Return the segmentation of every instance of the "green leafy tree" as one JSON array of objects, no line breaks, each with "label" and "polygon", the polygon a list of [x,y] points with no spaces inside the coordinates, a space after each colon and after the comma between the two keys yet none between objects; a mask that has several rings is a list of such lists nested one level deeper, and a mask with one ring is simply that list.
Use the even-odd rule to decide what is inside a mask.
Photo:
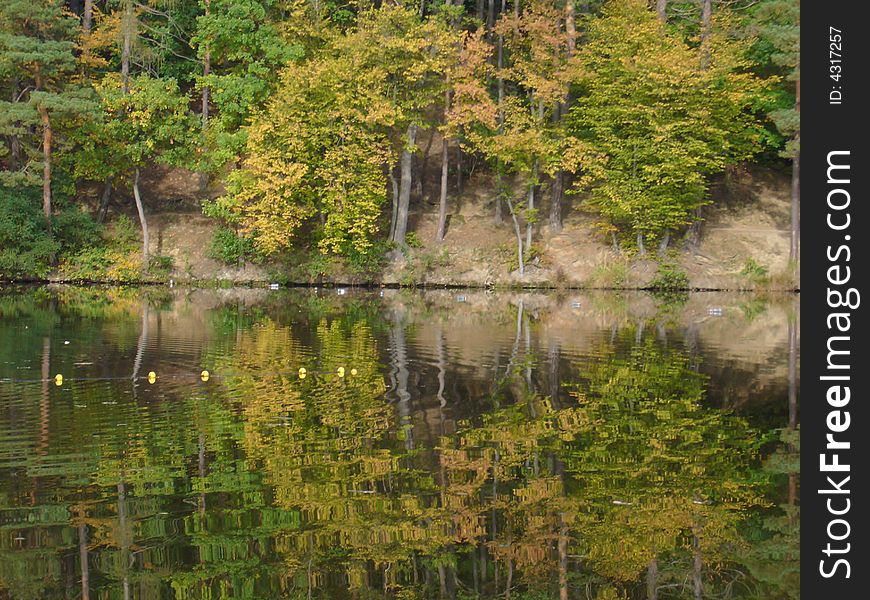
[{"label": "green leafy tree", "polygon": [[708,176],[723,170],[730,163],[748,158],[760,149],[759,123],[752,110],[763,83],[747,72],[746,45],[711,31],[709,61],[703,66],[696,50],[667,29],[642,0],[612,0],[603,7],[601,16],[588,21],[587,42],[578,53],[587,75],[580,80],[578,100],[569,116],[572,135],[591,144],[601,158],[588,165],[590,178],[580,186],[589,192],[591,205],[603,215],[605,231],[635,236],[642,251],[644,238],[660,239],[691,221],[693,211],[707,202]]},{"label": "green leafy tree", "polygon": [[132,175],[132,186],[142,231],[142,248],[143,264],[147,269],[149,261],[149,231],[139,188],[140,169],[152,162],[174,165],[183,164],[189,158],[191,138],[195,140],[195,119],[188,107],[188,102],[175,81],[142,76],[133,77],[125,84],[123,76],[107,75],[97,87],[103,103],[103,116],[107,139],[116,141],[116,152],[124,159],[120,164],[126,173]]}]

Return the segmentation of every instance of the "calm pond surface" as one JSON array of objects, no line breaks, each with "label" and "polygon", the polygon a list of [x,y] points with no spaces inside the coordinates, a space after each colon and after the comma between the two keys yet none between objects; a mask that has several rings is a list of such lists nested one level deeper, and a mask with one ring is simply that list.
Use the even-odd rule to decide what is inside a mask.
[{"label": "calm pond surface", "polygon": [[797,383],[799,298],[702,294],[664,298],[641,294],[566,292],[562,294],[324,290],[213,290],[7,287],[0,290],[0,599],[420,598],[605,599],[739,598],[773,600],[799,597],[799,435],[797,399],[788,382]]}]

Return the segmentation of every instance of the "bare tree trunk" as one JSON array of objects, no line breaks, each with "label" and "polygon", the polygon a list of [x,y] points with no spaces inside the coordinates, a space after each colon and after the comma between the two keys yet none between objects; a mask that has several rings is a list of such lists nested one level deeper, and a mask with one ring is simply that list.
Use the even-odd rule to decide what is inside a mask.
[{"label": "bare tree trunk", "polygon": [[667,5],[667,0],[656,0],[656,10],[659,22],[665,24],[667,20],[667,15],[666,11]]},{"label": "bare tree trunk", "polygon": [[41,105],[38,108],[43,128],[43,211],[46,222],[50,227],[52,211],[51,185],[52,169],[52,160],[51,156],[52,144],[52,129],[48,109]]},{"label": "bare tree trunk", "polygon": [[400,160],[400,182],[398,200],[397,220],[393,240],[399,247],[404,247],[407,230],[412,174],[412,155],[414,146],[416,141],[417,125],[412,123],[407,130],[407,137],[406,144],[402,150]]},{"label": "bare tree trunk", "polygon": [[560,525],[559,535],[557,544],[558,552],[558,570],[559,596],[560,600],[568,600],[569,595],[568,580],[568,527],[564,513],[559,513]]},{"label": "bare tree trunk", "polygon": [[123,41],[121,59],[121,72],[123,92],[129,93],[130,66],[132,50],[134,23],[133,0],[125,0],[123,20]]},{"label": "bare tree trunk", "polygon": [[[535,159],[532,176],[532,180],[529,184],[527,196],[527,209],[530,215],[534,209],[535,204],[535,181],[537,177],[537,160]],[[527,216],[526,223],[526,251],[528,252],[531,247],[533,232],[533,224],[530,216]]]},{"label": "bare tree trunk", "polygon": [[505,200],[508,206],[511,216],[517,240],[517,245],[518,267],[520,276],[524,276],[524,255],[523,240],[519,223],[514,209],[512,200],[507,196]]},{"label": "bare tree trunk", "polygon": [[135,170],[133,185],[134,198],[141,226],[143,242],[143,266],[147,269],[150,261],[149,252],[149,231],[140,194],[138,182],[139,182],[140,171],[138,167]]},{"label": "bare tree trunk", "polygon": [[565,13],[565,21],[567,41],[567,47],[568,57],[573,56],[576,50],[576,39],[577,35],[576,28],[576,13],[574,0],[566,0]]},{"label": "bare tree trunk", "polygon": [[391,183],[392,193],[392,202],[391,223],[389,233],[389,239],[394,240],[395,229],[397,221],[398,206],[399,186],[395,176],[394,170],[391,166],[389,169],[389,178]]},{"label": "bare tree trunk", "polygon": [[702,0],[701,27],[701,68],[705,70],[709,67],[710,57],[710,49],[712,26],[712,0]]},{"label": "bare tree trunk", "polygon": [[549,227],[552,234],[558,234],[562,229],[561,202],[564,185],[564,171],[560,169],[555,173],[552,184],[551,195],[551,201],[549,223]]},{"label": "bare tree trunk", "polygon": [[[702,4],[701,22],[700,26],[701,30],[700,37],[701,65],[702,70],[706,70],[709,66],[710,58],[710,49],[712,26],[712,0],[701,0]],[[700,245],[702,217],[702,211],[701,207],[697,207],[694,211],[694,220],[689,229],[688,237],[690,244],[696,248]]]},{"label": "bare tree trunk", "polygon": [[105,182],[97,218],[97,223],[103,223],[106,217],[111,197],[113,185],[113,177],[108,177]]},{"label": "bare tree trunk", "polygon": [[[206,83],[202,90],[201,126],[203,134],[205,134],[208,126],[209,116],[209,104],[210,88]],[[210,47],[208,41],[206,41],[203,59],[203,75],[206,79],[210,74],[211,61],[210,52]],[[199,186],[201,192],[205,192],[208,186],[209,178],[207,172],[202,172],[199,176]],[[204,0],[205,12],[207,18],[210,14],[210,0]]]},{"label": "bare tree trunk", "polygon": [[[439,207],[439,214],[438,227],[436,237],[437,242],[443,241],[445,234],[447,211],[448,165],[449,156],[448,149],[448,141],[445,135],[442,141],[442,157],[441,180]],[[449,101],[449,92],[445,92],[445,96],[447,96],[446,101]]]},{"label": "bare tree trunk", "polygon": [[795,315],[791,314],[788,319],[788,342],[789,346],[788,369],[788,401],[789,413],[788,430],[795,430],[797,426],[797,387],[797,329]]},{"label": "bare tree trunk", "polygon": [[670,235],[670,231],[665,231],[663,235],[662,239],[659,245],[659,252],[664,253],[667,249],[669,245]]},{"label": "bare tree trunk", "polygon": [[84,515],[83,510],[81,516],[82,521],[78,525],[79,548],[81,576],[81,600],[89,600],[90,596],[89,581],[89,569],[87,528],[87,524],[83,522]]},{"label": "bare tree trunk", "polygon": [[456,153],[456,159],[457,181],[457,196],[461,195],[462,191],[463,184],[462,163],[462,155],[463,155],[461,146],[457,144]]},{"label": "bare tree trunk", "polygon": [[[791,212],[790,257],[793,273],[797,273],[797,265],[800,258],[799,248],[800,242],[800,227],[799,223],[800,203],[800,152],[799,148],[800,134],[798,131],[795,136],[795,142],[796,150],[793,158],[792,171],[791,202]],[[800,78],[796,82],[796,97],[795,108],[799,116],[800,113]]]},{"label": "bare tree trunk", "polygon": [[702,554],[700,546],[700,542],[697,536],[693,536],[693,544],[694,548],[693,555],[693,594],[694,600],[702,600],[703,596],[703,578],[702,574],[703,562]]},{"label": "bare tree trunk", "polygon": [[[500,33],[498,37],[497,46],[497,92],[498,118],[499,132],[501,133],[503,129],[504,117],[504,104],[505,90],[503,73],[504,59],[504,35]],[[502,203],[501,194],[502,180],[501,163],[499,162],[497,166],[497,183],[498,193],[496,201],[495,214],[495,218],[496,224],[502,224]],[[501,13],[503,14],[506,10],[506,0],[501,0]]]},{"label": "bare tree trunk", "polygon": [[658,600],[658,564],[655,558],[649,562],[647,569],[647,600]]},{"label": "bare tree trunk", "polygon": [[93,0],[84,0],[83,23],[83,29],[85,34],[89,34],[91,32],[93,19]]}]

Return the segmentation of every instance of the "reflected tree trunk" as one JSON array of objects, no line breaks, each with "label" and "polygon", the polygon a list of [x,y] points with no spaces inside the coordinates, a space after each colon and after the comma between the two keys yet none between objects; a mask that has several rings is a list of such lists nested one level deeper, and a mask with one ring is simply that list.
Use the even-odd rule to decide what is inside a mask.
[{"label": "reflected tree trunk", "polygon": [[693,569],[692,573],[693,587],[693,596],[694,600],[702,600],[703,596],[703,561],[702,552],[700,546],[700,541],[696,535],[693,535]]},{"label": "reflected tree trunk", "polygon": [[84,520],[86,515],[82,509],[80,516],[81,521],[78,526],[79,550],[79,554],[81,574],[81,596],[82,600],[89,600],[90,596],[89,581],[88,535],[87,526]]},{"label": "reflected tree trunk", "polygon": [[568,600],[569,596],[568,577],[568,535],[569,531],[567,521],[564,513],[560,512],[559,515],[560,524],[559,535],[557,543],[558,559],[558,573],[559,595],[560,600]]},{"label": "reflected tree trunk", "polygon": [[559,342],[551,336],[548,355],[549,371],[549,394],[550,402],[554,410],[559,410],[561,407],[560,399],[561,381],[561,373],[560,364],[561,350]]},{"label": "reflected tree trunk", "polygon": [[40,423],[39,450],[38,454],[42,455],[47,452],[49,440],[50,412],[50,399],[49,388],[50,372],[51,350],[51,339],[48,335],[43,338],[43,343],[41,363],[41,378],[40,417]]},{"label": "reflected tree trunk", "polygon": [[119,534],[118,545],[121,551],[121,557],[123,573],[123,596],[124,600],[130,600],[131,594],[129,576],[130,567],[132,566],[133,557],[130,552],[130,548],[132,544],[131,533],[128,522],[128,511],[125,482],[121,481],[117,485],[117,493],[118,503],[117,508],[118,512]]},{"label": "reflected tree trunk", "polygon": [[393,318],[394,322],[390,332],[392,352],[392,366],[395,378],[395,390],[400,421],[402,428],[405,433],[405,445],[409,450],[414,448],[413,434],[411,424],[411,408],[410,404],[411,396],[408,390],[409,377],[404,317],[398,313],[394,313]]},{"label": "reflected tree trunk", "polygon": [[[788,430],[792,432],[796,430],[798,422],[798,405],[797,362],[798,336],[795,306],[789,316],[788,325],[788,339],[789,347],[788,370]],[[796,505],[798,494],[798,478],[797,473],[788,473],[788,504],[792,506]],[[788,449],[789,454],[794,454],[798,451],[794,444],[789,442]]]},{"label": "reflected tree trunk", "polygon": [[150,306],[146,298],[143,302],[140,335],[137,342],[137,348],[135,358],[134,356],[133,370],[131,378],[135,384],[138,378],[144,354],[148,344],[149,334]]}]

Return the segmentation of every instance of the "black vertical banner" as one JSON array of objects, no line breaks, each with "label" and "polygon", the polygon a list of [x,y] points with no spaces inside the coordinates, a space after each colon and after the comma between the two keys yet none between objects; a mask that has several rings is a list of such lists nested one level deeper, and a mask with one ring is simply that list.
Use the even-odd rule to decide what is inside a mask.
[{"label": "black vertical banner", "polygon": [[868,597],[870,531],[866,528],[870,471],[867,467],[870,435],[870,370],[863,346],[868,343],[867,312],[870,308],[870,290],[866,286],[870,240],[870,212],[867,208],[869,173],[867,124],[870,106],[866,83],[869,57],[866,3],[857,1],[801,2],[801,206],[802,236],[801,259],[802,314],[801,417],[801,589],[803,598],[859,599]]}]

